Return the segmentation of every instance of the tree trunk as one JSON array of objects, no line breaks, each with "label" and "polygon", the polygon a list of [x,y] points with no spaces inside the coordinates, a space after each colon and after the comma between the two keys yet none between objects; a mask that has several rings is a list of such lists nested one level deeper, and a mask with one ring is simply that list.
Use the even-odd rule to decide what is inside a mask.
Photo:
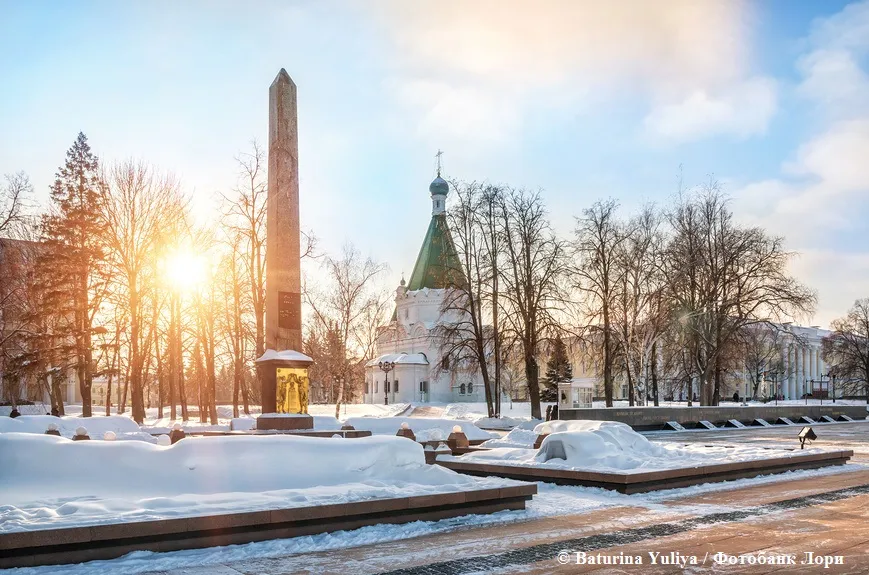
[{"label": "tree trunk", "polygon": [[538,420],[542,419],[541,415],[540,396],[538,377],[538,368],[536,360],[532,354],[526,351],[525,358],[525,367],[526,379],[528,387],[531,412],[531,417]]},{"label": "tree trunk", "polygon": [[657,342],[652,344],[651,357],[651,377],[653,394],[654,406],[659,406],[659,392],[657,372]]}]

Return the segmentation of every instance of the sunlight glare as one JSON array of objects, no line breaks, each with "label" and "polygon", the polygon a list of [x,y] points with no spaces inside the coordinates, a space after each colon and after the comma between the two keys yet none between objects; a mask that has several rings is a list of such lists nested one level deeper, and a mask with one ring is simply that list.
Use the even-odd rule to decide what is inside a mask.
[{"label": "sunlight glare", "polygon": [[171,287],[181,292],[188,292],[192,291],[205,281],[205,259],[202,255],[194,253],[188,250],[178,250],[167,257],[164,262],[164,276]]}]

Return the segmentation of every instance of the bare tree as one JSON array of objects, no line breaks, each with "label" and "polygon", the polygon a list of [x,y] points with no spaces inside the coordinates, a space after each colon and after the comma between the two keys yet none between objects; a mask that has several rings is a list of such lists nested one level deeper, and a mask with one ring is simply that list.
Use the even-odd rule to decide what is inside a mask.
[{"label": "bare tree", "polygon": [[149,325],[143,325],[151,316],[145,309],[145,294],[154,289],[158,256],[165,229],[170,229],[185,216],[186,205],[176,181],[172,176],[159,174],[151,166],[131,161],[116,164],[103,178],[104,184],[100,197],[102,216],[109,256],[108,260],[115,272],[112,276],[117,288],[126,294],[125,306],[129,312],[129,337],[130,383],[133,418],[141,424],[144,418],[144,371],[148,355],[143,348],[150,347],[153,340],[153,331]]},{"label": "bare tree", "polygon": [[488,417],[496,417],[493,380],[489,361],[497,356],[494,326],[486,320],[496,318],[497,268],[496,226],[502,219],[503,205],[499,191],[485,184],[455,182],[453,186],[456,198],[446,214],[447,227],[458,259],[444,262],[448,286],[441,308],[441,319],[434,335],[440,345],[442,357],[448,358],[451,366],[465,366],[471,371],[479,372],[482,377]]},{"label": "bare tree", "polygon": [[618,342],[613,333],[613,314],[618,292],[618,260],[627,235],[617,217],[618,203],[612,199],[605,202],[596,202],[591,208],[584,210],[582,217],[577,219],[573,249],[575,262],[571,269],[574,285],[584,296],[588,331],[593,332],[592,337],[601,341],[602,367],[605,399],[607,407],[613,406],[613,371]]},{"label": "bare tree", "polygon": [[367,331],[363,328],[371,323],[371,307],[383,310],[383,296],[377,285],[377,281],[387,269],[386,265],[369,258],[363,258],[358,250],[350,244],[346,244],[339,258],[325,256],[322,263],[327,279],[324,287],[317,289],[310,286],[305,286],[304,295],[313,312],[312,321],[324,331],[332,331],[336,336],[338,349],[332,376],[333,380],[343,381],[344,385],[339,385],[336,400],[336,418],[345,396],[351,395],[348,388],[358,382],[358,369],[366,358],[361,355],[364,344],[357,337]]},{"label": "bare tree", "polygon": [[522,190],[504,189],[504,208],[501,212],[501,226],[505,257],[502,294],[505,304],[506,334],[516,342],[522,353],[531,406],[531,417],[541,419],[538,355],[542,352],[541,345],[555,332],[561,329],[559,315],[564,306],[565,299],[563,280],[567,265],[564,243],[558,239],[552,230],[540,195]]},{"label": "bare tree", "polygon": [[835,378],[837,389],[853,395],[864,395],[869,404],[869,298],[864,298],[856,301],[846,315],[833,321],[831,325],[833,332],[822,340],[822,352],[824,360],[830,367],[830,375]]},{"label": "bare tree", "polygon": [[810,313],[816,301],[816,294],[787,273],[788,264],[793,254],[785,249],[783,237],[769,237],[763,229],[755,227],[743,227],[736,224],[718,183],[712,180],[697,193],[679,200],[668,217],[673,230],[665,266],[668,276],[669,296],[672,300],[679,326],[686,331],[692,351],[695,370],[699,379],[701,405],[718,405],[725,366],[725,353],[735,337],[746,326]]}]

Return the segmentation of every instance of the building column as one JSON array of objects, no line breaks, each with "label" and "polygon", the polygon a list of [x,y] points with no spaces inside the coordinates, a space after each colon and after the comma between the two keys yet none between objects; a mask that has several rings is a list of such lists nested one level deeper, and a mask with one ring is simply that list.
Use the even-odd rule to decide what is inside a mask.
[{"label": "building column", "polygon": [[791,399],[799,399],[799,386],[803,375],[802,356],[802,349],[798,344],[794,344],[794,361],[792,391]]},{"label": "building column", "polygon": [[798,350],[796,344],[791,345],[791,357],[789,377],[788,399],[793,399],[796,395],[796,383],[798,380]]},{"label": "building column", "polygon": [[[785,393],[789,381],[788,372],[791,366],[790,355],[791,352],[789,344],[785,344],[783,348],[783,369],[776,385],[777,386],[781,385],[782,393]],[[778,394],[778,387],[774,392]]]}]

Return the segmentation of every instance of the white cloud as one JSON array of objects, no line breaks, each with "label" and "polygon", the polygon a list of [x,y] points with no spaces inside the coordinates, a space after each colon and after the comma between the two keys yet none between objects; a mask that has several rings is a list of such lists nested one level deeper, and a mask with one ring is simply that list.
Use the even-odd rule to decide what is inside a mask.
[{"label": "white cloud", "polygon": [[[621,94],[635,95],[663,105],[677,104],[696,94],[704,95],[716,109],[712,124],[700,117],[698,126],[681,125],[677,130],[698,137],[707,129],[729,131],[735,121],[737,133],[756,133],[763,130],[774,106],[775,90],[768,79],[751,79],[746,67],[752,9],[749,2],[733,0],[670,0],[665,3],[634,0],[599,2],[588,0],[477,0],[470,2],[443,0],[436,5],[397,0],[379,4],[376,14],[394,51],[394,85],[403,87],[392,92],[400,105],[410,107],[420,118],[419,134],[442,134],[444,122],[433,121],[450,111],[456,111],[472,140],[506,139],[522,127],[522,120],[533,107],[560,107],[568,113],[591,108]],[[752,116],[745,121],[717,108],[748,104]],[[744,89],[750,90],[750,102],[738,95]],[[425,85],[438,86],[438,90],[421,93]]]},{"label": "white cloud", "polygon": [[719,93],[713,94],[700,90],[694,91],[680,102],[663,104],[651,111],[644,120],[644,128],[650,133],[671,141],[681,142],[694,140],[711,135],[725,134],[744,138],[765,133],[769,122],[776,110],[777,92],[776,83],[770,78],[756,77],[729,86]]},{"label": "white cloud", "polygon": [[[798,147],[792,159],[783,164],[781,177],[748,184],[734,194],[735,208],[742,218],[787,237],[789,245],[803,253],[792,265],[793,272],[808,284],[818,289],[821,298],[815,321],[824,324],[843,314],[856,298],[869,296],[869,250],[864,242],[854,246],[852,238],[865,236],[866,223],[859,218],[869,207],[869,77],[860,64],[863,52],[869,49],[869,0],[850,5],[834,16],[816,22],[806,44],[809,51],[797,60],[797,69],[802,77],[796,93],[815,103],[823,128]],[[842,249],[818,246],[842,246]]]}]

